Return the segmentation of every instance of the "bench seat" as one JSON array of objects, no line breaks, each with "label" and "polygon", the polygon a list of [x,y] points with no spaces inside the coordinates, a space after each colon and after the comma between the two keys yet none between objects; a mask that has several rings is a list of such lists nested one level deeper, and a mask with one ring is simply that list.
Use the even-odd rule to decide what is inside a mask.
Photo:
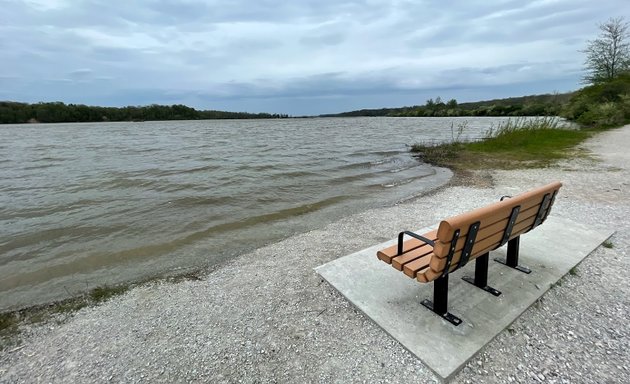
[{"label": "bench seat", "polygon": [[[548,216],[561,186],[561,182],[554,182],[532,190],[491,204],[441,221],[437,229],[420,235],[405,231],[399,234],[398,243],[377,252],[377,257],[411,278],[415,278],[418,282],[425,283],[447,278],[448,274],[462,267],[471,260],[483,257],[487,259],[489,252],[508,243],[508,258],[504,263],[511,267],[527,272],[527,268],[518,265],[518,247],[520,236],[542,224]],[[486,288],[485,281],[477,281],[475,285]],[[413,237],[403,241],[405,234]],[[499,292],[489,287],[493,293]],[[487,261],[481,260],[482,265],[485,261],[487,270]]]}]

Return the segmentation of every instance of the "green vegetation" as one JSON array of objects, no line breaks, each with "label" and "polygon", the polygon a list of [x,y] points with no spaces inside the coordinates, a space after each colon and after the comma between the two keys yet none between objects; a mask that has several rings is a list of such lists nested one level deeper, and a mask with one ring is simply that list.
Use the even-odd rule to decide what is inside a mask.
[{"label": "green vegetation", "polygon": [[19,344],[20,325],[25,324],[33,324],[48,321],[52,319],[58,322],[62,322],[74,313],[82,308],[102,303],[116,296],[121,295],[128,291],[132,288],[139,285],[151,283],[156,281],[179,282],[187,280],[193,280],[197,281],[202,279],[203,271],[199,270],[191,270],[176,275],[159,277],[161,276],[157,276],[133,283],[108,286],[99,286],[79,296],[66,299],[54,303],[31,307],[15,311],[4,313],[0,313],[0,351]]},{"label": "green vegetation", "polygon": [[467,116],[556,116],[560,114],[563,105],[572,97],[572,93],[557,94],[535,95],[466,103],[458,103],[454,98],[444,103],[439,96],[435,100],[429,99],[424,105],[396,108],[365,109],[337,114],[321,115],[325,117],[381,116],[400,117],[444,117]]},{"label": "green vegetation", "polygon": [[30,104],[6,101],[0,101],[0,124],[37,122],[44,123],[79,122],[126,121],[177,120],[226,119],[288,118],[288,115],[262,113],[254,114],[242,112],[231,112],[208,110],[201,111],[182,105],[165,106],[161,105],[116,107],[104,107],[69,104],[59,102]]},{"label": "green vegetation", "polygon": [[602,243],[602,244],[604,248],[610,249],[614,247],[614,245],[611,241],[607,240]]},{"label": "green vegetation", "polygon": [[115,296],[120,295],[128,291],[132,285],[118,285],[116,286],[104,286],[98,287],[81,296],[71,298],[47,305],[37,306],[11,312],[0,314],[0,350],[13,346],[19,342],[18,338],[20,325],[25,323],[32,324],[39,323],[47,320],[54,315],[66,315],[75,312],[84,307],[101,303]]},{"label": "green vegetation", "polygon": [[15,313],[3,313],[5,314],[0,314],[0,332],[2,332],[6,330],[11,330],[17,326],[18,321],[17,317]]},{"label": "green vegetation", "polygon": [[572,148],[590,135],[590,131],[566,128],[560,128],[557,119],[551,118],[540,118],[532,120],[517,119],[508,121],[489,131],[484,140],[475,142],[467,142],[456,139],[449,142],[436,145],[426,144],[416,144],[411,147],[411,152],[416,154],[424,161],[435,165],[449,167],[455,170],[462,170],[482,169],[490,166],[496,168],[509,169],[521,167],[536,167],[545,166],[556,160],[575,154]]},{"label": "green vegetation", "polygon": [[624,73],[610,80],[585,87],[578,91],[574,95],[563,109],[562,115],[568,119],[576,122],[586,127],[597,128],[606,128],[623,125],[630,122],[630,73]]},{"label": "green vegetation", "polygon": [[107,300],[112,297],[125,293],[129,290],[129,286],[123,285],[119,285],[117,286],[106,286],[98,287],[89,292],[89,297],[93,303],[99,303]]}]

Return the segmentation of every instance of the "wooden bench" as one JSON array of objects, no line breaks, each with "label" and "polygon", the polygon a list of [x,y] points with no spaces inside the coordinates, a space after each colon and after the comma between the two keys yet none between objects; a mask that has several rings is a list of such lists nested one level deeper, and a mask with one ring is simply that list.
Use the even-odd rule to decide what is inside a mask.
[{"label": "wooden bench", "polygon": [[[465,265],[472,259],[476,260],[474,278],[464,276],[464,280],[496,296],[502,293],[487,285],[489,252],[508,243],[507,258],[495,260],[525,273],[531,273],[529,269],[518,264],[520,236],[542,224],[548,216],[562,183],[555,182],[513,197],[505,196],[498,202],[441,221],[438,229],[419,235],[405,230],[399,234],[397,244],[377,252],[377,257],[408,276],[422,283],[434,281],[433,301],[425,300],[421,304],[455,325],[459,325],[463,321],[447,311],[449,274]],[[405,234],[412,238],[404,241]]]}]

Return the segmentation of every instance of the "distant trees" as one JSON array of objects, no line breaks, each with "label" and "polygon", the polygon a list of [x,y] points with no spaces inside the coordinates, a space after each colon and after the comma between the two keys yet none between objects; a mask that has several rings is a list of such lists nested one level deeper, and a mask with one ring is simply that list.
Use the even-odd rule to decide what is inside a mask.
[{"label": "distant trees", "polygon": [[456,99],[451,99],[445,104],[440,97],[427,100],[426,105],[394,109],[390,109],[386,115],[391,116],[432,117],[475,116],[550,116],[557,115],[560,111],[561,104],[560,99],[568,99],[569,95],[540,95],[536,96],[529,96],[459,104]]},{"label": "distant trees", "polygon": [[289,115],[282,114],[231,112],[208,110],[199,110],[183,105],[171,105],[129,106],[120,108],[65,104],[61,102],[41,103],[32,104],[6,101],[0,101],[0,124],[36,122],[46,123],[77,122],[125,121],[178,120],[223,119],[285,118]]},{"label": "distant trees", "polygon": [[325,116],[336,117],[371,116],[414,117],[443,117],[466,116],[557,116],[561,111],[563,106],[573,95],[569,93],[561,94],[555,93],[551,94],[525,96],[474,102],[458,103],[456,99],[451,99],[444,103],[441,97],[428,99],[424,105],[419,105],[396,108],[365,109],[335,114],[321,115]]},{"label": "distant trees", "polygon": [[599,25],[600,35],[596,39],[588,41],[587,48],[583,51],[586,55],[584,66],[586,71],[584,78],[585,83],[595,84],[611,80],[623,72],[630,70],[630,25],[621,17],[617,18],[611,18],[606,22]]}]

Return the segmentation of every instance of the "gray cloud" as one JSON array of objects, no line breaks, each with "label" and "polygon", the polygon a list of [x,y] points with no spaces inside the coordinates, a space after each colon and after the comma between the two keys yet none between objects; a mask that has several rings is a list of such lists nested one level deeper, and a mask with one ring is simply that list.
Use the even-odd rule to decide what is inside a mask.
[{"label": "gray cloud", "polygon": [[427,95],[443,92],[442,97],[463,100],[468,97],[494,98],[513,89],[513,95],[571,90],[578,87],[583,56],[578,52],[597,32],[597,23],[619,14],[628,0],[592,0],[480,1],[345,0],[261,1],[139,0],[120,3],[103,0],[7,0],[0,15],[0,74],[0,98],[27,101],[62,101],[115,105],[183,102],[201,108],[259,109],[292,114],[333,112],[355,108],[390,106],[392,101],[413,104],[422,103]]}]

